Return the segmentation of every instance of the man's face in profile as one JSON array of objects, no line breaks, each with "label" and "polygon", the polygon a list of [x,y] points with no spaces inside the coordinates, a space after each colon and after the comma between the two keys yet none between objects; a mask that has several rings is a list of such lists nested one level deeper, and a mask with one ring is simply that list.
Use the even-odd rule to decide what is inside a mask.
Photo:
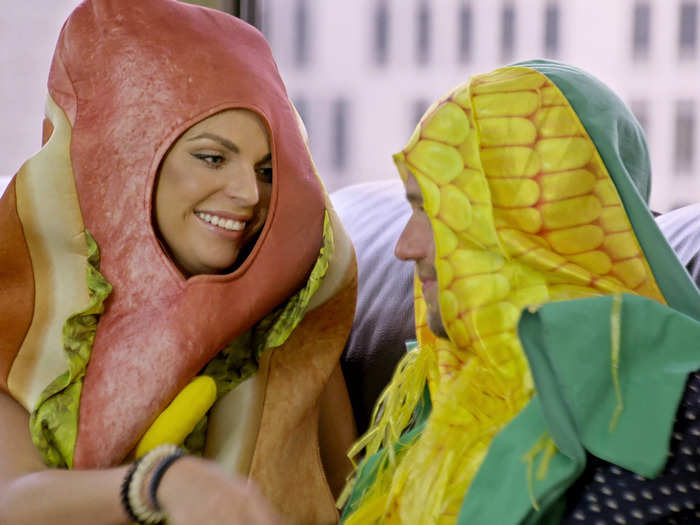
[{"label": "man's face in profile", "polygon": [[431,224],[427,214],[423,207],[423,197],[416,178],[408,172],[405,185],[406,191],[406,197],[412,207],[412,214],[400,236],[395,248],[395,256],[402,260],[411,260],[415,262],[417,274],[422,285],[423,295],[428,308],[428,324],[432,332],[439,337],[448,338],[441,317],[439,307],[439,291],[435,261],[435,242]]}]

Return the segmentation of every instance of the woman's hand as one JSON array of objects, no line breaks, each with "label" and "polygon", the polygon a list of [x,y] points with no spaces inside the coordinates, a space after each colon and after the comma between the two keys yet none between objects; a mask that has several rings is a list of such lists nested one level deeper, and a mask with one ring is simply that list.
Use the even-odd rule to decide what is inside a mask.
[{"label": "woman's hand", "polygon": [[230,475],[213,462],[191,456],[187,456],[176,461],[165,474],[157,491],[157,498],[173,525],[215,524],[220,525],[287,525],[287,521],[283,519],[253,484],[247,479]]},{"label": "woman's hand", "polygon": [[[63,469],[46,469],[29,435],[29,416],[25,410],[5,394],[0,391],[0,524],[5,525],[26,524],[41,525],[128,525],[130,521],[120,502],[120,487],[128,466],[99,470],[70,471]],[[158,491],[158,499],[174,525],[215,524],[287,525],[259,491],[244,478],[232,476],[210,461],[190,456],[178,460],[164,475]]]}]

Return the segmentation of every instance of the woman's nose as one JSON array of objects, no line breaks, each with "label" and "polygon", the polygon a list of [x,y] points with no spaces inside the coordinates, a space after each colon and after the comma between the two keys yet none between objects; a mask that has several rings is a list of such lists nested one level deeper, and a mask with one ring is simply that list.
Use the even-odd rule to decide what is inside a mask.
[{"label": "woman's nose", "polygon": [[230,198],[237,201],[245,206],[254,206],[258,204],[260,196],[259,192],[257,175],[254,166],[241,168],[231,175],[224,190],[225,194]]}]

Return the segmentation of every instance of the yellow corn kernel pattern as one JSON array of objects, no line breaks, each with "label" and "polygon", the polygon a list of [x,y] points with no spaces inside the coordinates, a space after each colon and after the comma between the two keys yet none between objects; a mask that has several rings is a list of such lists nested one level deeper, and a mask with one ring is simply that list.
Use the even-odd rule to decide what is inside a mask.
[{"label": "yellow corn kernel pattern", "polygon": [[441,202],[439,217],[448,227],[454,231],[459,232],[465,230],[471,224],[472,216],[472,207],[467,197],[454,185],[449,184],[444,186],[440,189],[440,204]]},{"label": "yellow corn kernel pattern", "polygon": [[588,224],[597,220],[600,216],[602,211],[602,207],[599,200],[595,196],[587,195],[543,204],[541,209],[544,227],[550,230],[565,228],[582,224]]},{"label": "yellow corn kernel pattern", "polygon": [[497,227],[504,228],[508,228],[512,227],[530,233],[536,233],[542,229],[542,217],[538,209],[530,207],[527,208],[501,209],[494,209],[494,215]]},{"label": "yellow corn kernel pattern", "polygon": [[490,181],[490,186],[493,203],[495,207],[529,207],[535,204],[539,200],[540,194],[540,188],[536,181],[528,179],[500,179]]},{"label": "yellow corn kernel pattern", "polygon": [[445,184],[449,182],[462,172],[464,165],[461,155],[453,148],[443,143],[429,140],[420,140],[413,149],[407,156],[407,161],[419,171],[430,177],[440,184]]},{"label": "yellow corn kernel pattern", "polygon": [[480,129],[481,135],[481,144],[485,146],[500,146],[530,144],[534,142],[537,136],[537,131],[534,124],[529,119],[518,117],[503,117],[499,118],[484,119],[481,123]]},{"label": "yellow corn kernel pattern", "polygon": [[[431,221],[436,244],[436,267],[440,285],[439,304],[441,318],[451,340],[437,338],[427,326],[427,308],[417,279],[415,284],[417,337],[421,345],[434,353],[437,367],[428,371],[428,380],[434,411],[421,439],[427,448],[432,426],[440,424],[440,414],[449,414],[450,427],[462,435],[484,435],[511,419],[531,397],[534,385],[515,330],[523,308],[552,301],[622,292],[637,293],[664,302],[632,230],[615,187],[593,143],[565,98],[545,76],[526,68],[508,67],[473,79],[433,105],[420,122],[407,147],[394,157],[404,178],[406,168],[417,177]],[[463,464],[453,473],[465,491],[492,438],[486,437],[463,456],[473,468]],[[459,417],[455,413],[454,399],[460,399]],[[445,500],[443,510],[457,503]],[[417,479],[431,474],[417,472]],[[409,504],[398,496],[400,505]],[[436,444],[443,435],[436,433]]]},{"label": "yellow corn kernel pattern", "polygon": [[546,79],[538,73],[534,72],[527,72],[523,73],[520,71],[514,71],[510,72],[505,72],[496,79],[492,80],[485,79],[480,83],[474,85],[471,94],[478,95],[489,93],[518,92],[526,90],[535,90],[541,87],[545,83]]},{"label": "yellow corn kernel pattern", "polygon": [[472,204],[483,204],[488,205],[491,200],[491,192],[487,181],[484,175],[480,170],[470,169],[466,169],[451,182],[460,189]]},{"label": "yellow corn kernel pattern", "polygon": [[435,217],[440,209],[440,188],[428,178],[420,174],[416,174],[415,177],[419,185],[423,199],[423,206],[427,214],[431,217]]},{"label": "yellow corn kernel pattern", "polygon": [[553,107],[545,107],[537,111],[534,116],[534,121],[535,125],[539,131],[540,136],[545,138],[558,137],[575,136],[583,134],[580,123],[572,115],[565,106],[555,106]]},{"label": "yellow corn kernel pattern", "polygon": [[473,97],[472,101],[476,114],[478,118],[510,116],[526,116],[530,115],[538,108],[540,103],[538,94],[533,91],[518,91],[520,92],[486,94]]},{"label": "yellow corn kernel pattern", "polygon": [[536,149],[541,159],[542,167],[543,171],[549,173],[575,169],[584,167],[591,160],[594,150],[592,143],[587,138],[579,137],[559,137],[557,138],[542,138],[537,142]]},{"label": "yellow corn kernel pattern", "polygon": [[537,175],[541,168],[541,162],[540,157],[534,149],[526,146],[514,146],[510,147],[498,147],[482,149],[481,154],[481,160],[485,171],[488,177],[531,177]]},{"label": "yellow corn kernel pattern", "polygon": [[465,114],[458,105],[452,102],[446,102],[437,109],[424,124],[421,131],[422,137],[439,141],[445,141],[451,145],[459,145],[464,141],[469,131],[469,123]]},{"label": "yellow corn kernel pattern", "polygon": [[515,325],[513,309],[557,298],[597,295],[621,287],[630,292],[642,287],[655,299],[663,300],[653,280],[610,177],[584,128],[558,88],[541,74],[520,68],[505,68],[488,75],[478,76],[436,103],[427,112],[407,148],[398,156],[416,176],[424,196],[424,206],[432,219],[438,259],[436,265],[441,286],[440,307],[449,334],[456,340],[472,346],[485,333],[507,333]]},{"label": "yellow corn kernel pattern", "polygon": [[596,183],[595,175],[589,171],[584,169],[574,170],[542,175],[539,181],[541,188],[542,197],[544,201],[553,201],[581,195],[590,194]]},{"label": "yellow corn kernel pattern", "polygon": [[614,185],[593,144],[570,105],[557,87],[541,74],[523,68],[507,68],[476,77],[433,105],[425,115],[406,149],[397,157],[415,174],[423,192],[425,209],[432,218],[438,260],[436,264],[441,288],[440,307],[449,335],[473,347],[485,333],[509,333],[524,306],[553,299],[597,295],[622,288],[627,291],[644,290],[653,298],[663,301],[631,228]]}]

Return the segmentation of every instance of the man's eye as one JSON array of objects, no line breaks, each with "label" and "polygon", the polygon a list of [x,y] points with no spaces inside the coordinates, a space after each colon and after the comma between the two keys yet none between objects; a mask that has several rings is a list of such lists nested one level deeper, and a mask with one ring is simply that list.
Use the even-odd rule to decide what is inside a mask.
[{"label": "man's eye", "polygon": [[204,154],[198,153],[200,154],[193,154],[194,157],[200,160],[210,167],[214,168],[218,168],[224,163],[225,159],[222,155],[210,154]]},{"label": "man's eye", "polygon": [[272,183],[273,171],[272,167],[266,166],[268,167],[260,167],[256,169],[256,171],[258,178],[261,182]]}]

